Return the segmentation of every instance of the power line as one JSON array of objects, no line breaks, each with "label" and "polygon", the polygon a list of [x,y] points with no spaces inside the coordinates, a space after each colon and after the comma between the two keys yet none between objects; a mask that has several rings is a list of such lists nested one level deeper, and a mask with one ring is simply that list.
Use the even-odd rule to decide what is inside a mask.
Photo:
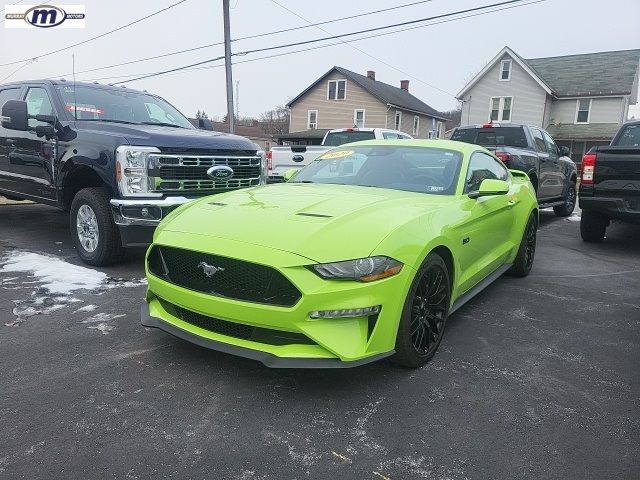
[{"label": "power line", "polygon": [[[384,32],[350,40],[353,42],[374,38],[417,29],[464,19],[512,9],[544,2],[548,0],[533,0],[529,1],[521,0],[524,2],[516,5],[509,5],[491,10],[476,12],[454,18],[449,18],[424,25],[418,25],[389,32]],[[234,62],[235,65],[280,57],[344,44],[342,40],[337,42],[280,53],[251,59]],[[114,75],[107,77],[92,78],[86,81],[110,80],[117,78],[126,78],[126,80],[113,83],[118,84],[130,82],[137,79],[133,78],[142,75],[148,78],[164,74],[160,71],[155,73],[139,73],[127,75]],[[174,68],[171,73],[176,73],[180,71],[194,71],[220,67],[225,64],[219,64],[193,68],[189,66]],[[217,59],[210,59],[198,63],[207,63],[215,61]]]},{"label": "power line", "polygon": [[[23,3],[21,2],[25,0],[19,0],[15,2],[10,5],[16,5],[20,3]],[[4,13],[6,9],[6,5],[5,8],[1,9],[0,12],[0,13]],[[4,21],[4,17],[2,20]]]},{"label": "power line", "polygon": [[[348,41],[342,40],[341,42],[353,48],[363,54],[389,67],[426,85],[448,95],[455,96],[455,95],[427,82],[420,79],[404,71],[369,53]],[[272,0],[272,2],[299,18],[310,24],[311,22],[301,15],[295,12],[286,6],[280,3],[276,0]],[[316,27],[320,30],[330,34],[331,32],[321,27]]]},{"label": "power line", "polygon": [[82,45],[124,29],[150,18],[166,11],[187,1],[188,0],[179,0],[177,2],[131,22],[101,34],[71,45],[29,58],[0,64],[0,66],[6,66],[20,63],[40,58],[51,55]]},{"label": "power line", "polygon": [[[366,12],[349,16],[332,19],[306,25],[284,29],[236,38],[231,40],[234,42],[274,35],[318,26],[376,14],[431,2],[435,0],[422,0],[386,8],[374,11]],[[128,65],[148,61],[191,52],[211,47],[223,45],[223,42],[212,43],[175,51],[114,64],[106,66],[93,68],[75,73],[79,74],[86,73]],[[56,78],[68,76],[68,74],[49,77]]]},{"label": "power line", "polygon": [[9,74],[1,79],[0,78],[0,83],[1,83],[13,76],[16,73],[26,66],[29,65],[35,61],[36,60],[28,60],[13,71]]}]

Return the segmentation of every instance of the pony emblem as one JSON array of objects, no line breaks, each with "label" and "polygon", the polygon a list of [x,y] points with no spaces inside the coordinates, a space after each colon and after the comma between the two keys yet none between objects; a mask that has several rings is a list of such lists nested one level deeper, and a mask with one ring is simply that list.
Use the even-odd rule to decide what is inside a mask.
[{"label": "pony emblem", "polygon": [[225,270],[224,268],[211,265],[210,265],[203,261],[202,261],[198,264],[197,268],[202,268],[204,274],[209,278],[216,274],[217,273]]}]

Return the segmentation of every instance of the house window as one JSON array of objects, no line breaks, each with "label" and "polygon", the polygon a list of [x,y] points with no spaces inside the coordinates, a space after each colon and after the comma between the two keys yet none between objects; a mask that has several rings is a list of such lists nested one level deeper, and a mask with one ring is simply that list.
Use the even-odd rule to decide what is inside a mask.
[{"label": "house window", "polygon": [[490,105],[490,113],[489,120],[494,121],[511,122],[512,100],[513,97],[492,97]]},{"label": "house window", "polygon": [[510,79],[511,73],[512,61],[510,60],[505,60],[501,61],[500,75],[499,80],[502,81],[509,81]]},{"label": "house window", "polygon": [[346,97],[346,80],[330,80],[328,83],[328,100],[344,100]]},{"label": "house window", "polygon": [[413,124],[413,128],[412,132],[413,136],[417,136],[419,131],[419,123],[420,119],[419,116],[414,116]]},{"label": "house window", "polygon": [[307,128],[310,129],[318,129],[317,125],[318,111],[316,110],[308,110],[308,121]]},{"label": "house window", "polygon": [[365,124],[365,110],[354,110],[354,126],[357,128],[364,128]]},{"label": "house window", "polygon": [[400,111],[396,111],[395,116],[395,121],[394,126],[395,124],[395,130],[400,130],[402,118],[402,114]]},{"label": "house window", "polygon": [[576,107],[576,114],[575,123],[589,123],[590,118],[590,114],[592,99],[578,99]]}]

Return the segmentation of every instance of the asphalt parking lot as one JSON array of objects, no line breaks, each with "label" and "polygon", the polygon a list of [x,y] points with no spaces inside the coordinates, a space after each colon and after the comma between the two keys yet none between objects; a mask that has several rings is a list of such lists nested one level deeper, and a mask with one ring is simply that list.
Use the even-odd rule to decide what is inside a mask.
[{"label": "asphalt parking lot", "polygon": [[[125,264],[96,272],[68,267],[80,263],[70,244],[66,214],[39,205],[1,205],[0,210],[0,313],[0,426],[0,478],[209,478],[232,479],[354,478],[371,479],[640,479],[640,229],[614,224],[604,245],[584,244],[579,237],[577,217],[558,219],[550,211],[542,214],[535,266],[526,279],[502,278],[451,317],[443,343],[433,361],[421,370],[404,370],[383,362],[355,369],[333,370],[270,370],[257,363],[200,348],[139,325],[139,307],[144,294],[142,252],[132,252]],[[74,275],[85,278],[85,288],[68,295],[45,288],[69,280]],[[54,264],[54,273],[41,272]]]}]

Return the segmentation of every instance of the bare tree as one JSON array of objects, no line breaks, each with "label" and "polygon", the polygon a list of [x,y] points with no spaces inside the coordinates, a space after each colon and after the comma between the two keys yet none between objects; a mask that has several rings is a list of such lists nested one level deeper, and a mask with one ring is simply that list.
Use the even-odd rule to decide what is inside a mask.
[{"label": "bare tree", "polygon": [[461,125],[462,108],[462,104],[460,102],[456,108],[448,111],[440,112],[448,119],[445,123],[445,131],[448,131],[455,127]]},{"label": "bare tree", "polygon": [[259,121],[263,131],[269,135],[276,135],[288,133],[289,127],[289,119],[290,113],[288,108],[282,105],[276,107],[273,109],[262,113],[259,117]]}]

